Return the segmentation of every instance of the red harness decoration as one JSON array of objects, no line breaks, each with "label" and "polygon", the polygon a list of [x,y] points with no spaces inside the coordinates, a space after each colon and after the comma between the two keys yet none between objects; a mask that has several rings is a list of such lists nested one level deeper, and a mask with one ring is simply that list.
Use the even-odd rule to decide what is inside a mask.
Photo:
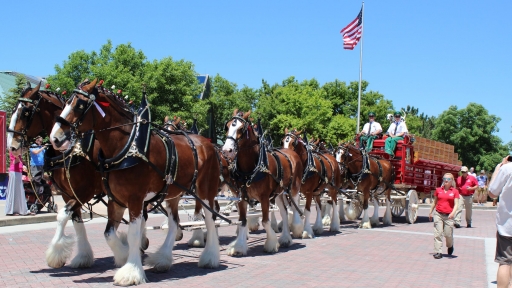
[{"label": "red harness decoration", "polygon": [[106,101],[96,101],[98,104],[104,107],[109,107],[110,105],[110,103]]}]

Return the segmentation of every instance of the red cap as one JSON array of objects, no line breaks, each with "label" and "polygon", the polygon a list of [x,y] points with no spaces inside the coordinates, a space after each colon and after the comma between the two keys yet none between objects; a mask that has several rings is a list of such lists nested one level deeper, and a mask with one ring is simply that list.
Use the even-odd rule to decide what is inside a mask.
[{"label": "red cap", "polygon": [[117,94],[121,94],[122,92],[122,90],[120,88],[117,92]]},{"label": "red cap", "polygon": [[104,80],[100,80],[98,86],[102,86],[104,82]]},{"label": "red cap", "polygon": [[51,86],[48,82],[45,86],[46,89],[49,89]]},{"label": "red cap", "polygon": [[62,93],[62,95],[66,95],[67,93],[67,91],[65,89]]}]

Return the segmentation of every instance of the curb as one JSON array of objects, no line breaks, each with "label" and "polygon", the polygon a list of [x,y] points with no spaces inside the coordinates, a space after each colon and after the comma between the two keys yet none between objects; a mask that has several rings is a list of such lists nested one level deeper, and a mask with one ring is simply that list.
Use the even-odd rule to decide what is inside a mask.
[{"label": "curb", "polygon": [[[53,222],[56,221],[57,214],[55,213],[44,213],[46,214],[41,214],[33,216],[8,216],[11,218],[8,218],[0,219],[0,227],[13,226],[18,225],[33,224],[49,222]],[[82,216],[84,219],[89,217],[89,213],[82,213]]]}]

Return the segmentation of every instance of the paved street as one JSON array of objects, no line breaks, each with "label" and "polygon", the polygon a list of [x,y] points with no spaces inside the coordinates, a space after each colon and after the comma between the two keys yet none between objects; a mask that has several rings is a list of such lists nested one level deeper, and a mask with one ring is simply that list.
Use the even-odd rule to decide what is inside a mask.
[{"label": "paved street", "polygon": [[[174,249],[174,266],[167,273],[155,273],[145,266],[147,278],[151,282],[141,287],[162,287],[172,285],[184,287],[403,287],[494,287],[497,264],[493,262],[495,245],[495,210],[474,210],[473,228],[455,229],[454,256],[449,258],[444,247],[444,258],[436,261],[433,257],[433,224],[427,220],[428,209],[422,208],[416,224],[405,224],[404,217],[393,219],[395,225],[388,227],[381,226],[370,230],[358,229],[355,222],[344,222],[339,233],[324,232],[321,236],[311,240],[296,239],[290,248],[281,248],[278,253],[270,255],[263,252],[264,229],[251,234],[249,241],[249,254],[245,257],[228,257],[224,249],[234,238],[235,226],[219,228],[221,247],[221,266],[216,269],[201,269],[196,266],[201,249],[187,247],[186,241],[190,238],[192,232],[185,232],[183,240],[177,242]],[[48,268],[44,259],[44,252],[54,233],[55,222],[0,227],[0,245],[2,249],[0,281],[0,287],[26,287],[57,286],[62,287],[111,286],[115,270],[112,254],[103,237],[105,219],[94,219],[86,224],[87,233],[94,250],[96,260],[93,267],[88,269],[72,269],[66,266],[59,269]],[[166,230],[147,230],[150,241],[149,252],[155,251],[158,245],[164,241]],[[165,219],[161,214],[151,214],[147,226],[160,225]],[[68,225],[65,233],[75,235],[72,226]],[[120,230],[127,230],[125,225]],[[384,211],[381,207],[381,217]]]}]

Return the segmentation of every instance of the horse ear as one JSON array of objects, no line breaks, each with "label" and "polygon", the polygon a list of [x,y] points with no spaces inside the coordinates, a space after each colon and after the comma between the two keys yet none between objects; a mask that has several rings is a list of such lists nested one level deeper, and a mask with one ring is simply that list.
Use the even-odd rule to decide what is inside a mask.
[{"label": "horse ear", "polygon": [[237,116],[238,110],[239,109],[234,109],[233,115],[231,116]]},{"label": "horse ear", "polygon": [[97,82],[97,78],[95,78],[92,82],[82,87],[82,90],[88,92],[88,93],[92,92],[93,88],[95,87]]},{"label": "horse ear", "polygon": [[286,127],[284,131],[285,134],[288,134],[288,128]]},{"label": "horse ear", "polygon": [[173,117],[173,121],[174,121],[178,118],[177,117],[175,114]]},{"label": "horse ear", "polygon": [[35,86],[34,90],[39,91],[39,90],[41,86],[42,81],[40,81],[36,87]]},{"label": "horse ear", "polygon": [[167,123],[169,120],[169,116],[165,116],[164,119],[164,123]]},{"label": "horse ear", "polygon": [[251,111],[250,110],[244,114],[243,117],[244,119],[248,119],[249,115],[250,117]]},{"label": "horse ear", "polygon": [[315,147],[316,146],[319,144],[320,140],[320,138],[318,138],[314,143]]},{"label": "horse ear", "polygon": [[298,131],[297,130],[296,135],[301,135],[302,131],[302,130]]}]

